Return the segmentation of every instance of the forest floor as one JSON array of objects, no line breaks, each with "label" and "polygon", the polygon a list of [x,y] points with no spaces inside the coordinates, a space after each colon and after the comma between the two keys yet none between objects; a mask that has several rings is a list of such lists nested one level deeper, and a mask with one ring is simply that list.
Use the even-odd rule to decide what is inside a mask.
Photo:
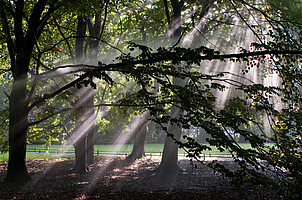
[{"label": "forest floor", "polygon": [[[32,179],[27,185],[23,186],[8,185],[3,182],[0,183],[0,199],[64,199],[74,199],[78,200],[83,199],[142,199],[146,200],[151,199],[173,199],[177,200],[186,199],[191,200],[198,199],[202,200],[229,199],[257,199],[261,200],[270,199],[282,199],[282,197],[275,192],[264,188],[251,185],[247,185],[243,186],[244,193],[240,193],[238,189],[231,185],[228,179],[216,174],[210,169],[201,165],[197,165],[197,169],[189,160],[179,160],[180,168],[182,169],[174,179],[167,182],[160,180],[154,175],[154,170],[159,166],[160,160],[141,159],[136,161],[130,165],[125,165],[122,158],[96,158],[96,164],[90,166],[90,173],[80,175],[72,173],[72,168],[75,160],[71,159],[66,160],[32,161],[26,162]],[[6,171],[6,163],[0,163],[0,179],[4,178]],[[227,161],[226,165],[233,167],[234,163]]]}]

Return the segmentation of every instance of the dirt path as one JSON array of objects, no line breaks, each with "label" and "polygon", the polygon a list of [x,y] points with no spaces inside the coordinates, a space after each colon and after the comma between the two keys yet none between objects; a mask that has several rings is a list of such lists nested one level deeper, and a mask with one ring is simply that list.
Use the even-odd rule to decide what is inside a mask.
[{"label": "dirt path", "polygon": [[[167,182],[159,179],[154,175],[154,171],[159,164],[159,160],[154,160],[142,159],[137,161],[130,165],[124,165],[122,159],[110,158],[103,159],[99,158],[95,165],[91,166],[91,170],[88,174],[80,175],[74,174],[71,170],[74,164],[74,160],[56,161],[36,161],[28,162],[28,169],[33,180],[27,185],[22,187],[10,186],[1,183],[0,195],[0,199],[142,199],[146,200],[151,199],[188,199],[192,200],[197,199],[254,199],[283,199],[273,192],[268,191],[263,188],[247,185],[243,188],[245,192],[244,196],[239,196],[238,190],[231,185],[228,179],[213,173],[213,171],[205,166],[197,165],[197,169],[190,161],[186,160],[180,161],[181,170],[174,179]],[[4,177],[6,169],[6,163],[0,164],[0,178]],[[232,168],[232,162],[226,163]]]}]

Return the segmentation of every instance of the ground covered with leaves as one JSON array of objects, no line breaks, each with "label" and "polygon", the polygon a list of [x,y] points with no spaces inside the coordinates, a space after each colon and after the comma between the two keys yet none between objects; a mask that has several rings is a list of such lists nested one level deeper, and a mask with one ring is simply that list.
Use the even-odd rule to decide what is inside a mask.
[{"label": "ground covered with leaves", "polygon": [[[8,185],[2,181],[0,184],[0,199],[93,199],[188,199],[192,200],[197,199],[262,199],[282,199],[282,197],[275,192],[264,188],[251,185],[247,185],[243,186],[243,190],[239,190],[230,184],[229,180],[218,174],[206,167],[186,160],[179,161],[181,169],[176,177],[167,181],[162,180],[156,176],[155,170],[158,166],[160,161],[152,159],[140,159],[131,164],[125,164],[122,158],[96,158],[96,164],[92,165],[89,173],[85,174],[76,174],[72,172],[72,168],[75,164],[73,159],[43,161],[43,160],[27,162],[27,164],[32,180],[24,186]],[[0,163],[0,179],[4,178],[6,171],[6,163]],[[224,162],[229,167],[233,167],[233,162]]]}]

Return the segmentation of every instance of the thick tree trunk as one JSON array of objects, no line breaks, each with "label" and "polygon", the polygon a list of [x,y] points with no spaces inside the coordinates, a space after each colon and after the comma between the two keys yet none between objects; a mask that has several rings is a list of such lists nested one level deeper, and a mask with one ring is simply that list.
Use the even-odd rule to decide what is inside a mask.
[{"label": "thick tree trunk", "polygon": [[25,160],[26,156],[26,144],[28,125],[28,111],[29,113],[27,94],[27,74],[29,70],[29,66],[33,44],[25,47],[21,48],[21,46],[25,44],[20,42],[20,46],[19,50],[17,54],[12,54],[16,58],[14,63],[13,61],[11,65],[12,67],[12,74],[14,79],[12,84],[11,93],[9,99],[9,114],[10,112],[9,121],[9,159],[6,178],[4,179],[8,182],[18,183],[22,183],[30,179],[30,177],[27,171]]},{"label": "thick tree trunk", "polygon": [[[170,176],[169,177],[176,175],[179,168],[178,165],[178,146],[171,137],[166,137],[161,163],[158,170],[160,177]],[[174,30],[173,34],[168,34],[173,37],[172,39],[177,41],[181,36],[181,12],[183,8],[184,2],[183,0],[171,0],[171,4],[173,9],[173,16],[172,20],[169,24],[168,30]],[[181,135],[181,126],[174,124],[170,124],[168,128],[168,133],[173,134],[174,139],[179,140]],[[202,12],[200,14],[200,19],[208,12],[209,8],[215,1],[205,1],[204,3]],[[183,86],[187,84],[187,80],[183,80],[177,78],[173,80],[173,84],[176,85]],[[172,107],[172,118],[176,117],[177,119],[181,113],[177,107]],[[169,13],[166,14],[169,16]]]},{"label": "thick tree trunk", "polygon": [[[168,136],[166,136],[163,153],[161,162],[158,171],[158,175],[162,178],[174,177],[179,169],[178,162],[178,146],[172,138]],[[173,134],[173,138],[177,140],[179,140],[181,135],[181,127],[174,123],[175,124],[170,124],[168,128],[168,133]],[[175,107],[172,107],[172,117],[174,118],[178,118],[180,114],[179,108]]]},{"label": "thick tree trunk", "polygon": [[79,98],[79,101],[74,105],[77,109],[77,113],[76,130],[73,137],[74,139],[76,163],[74,169],[75,172],[80,173],[84,173],[88,171],[88,165],[93,164],[94,160],[94,137],[95,117],[93,100],[94,94],[94,90],[90,86],[86,87],[83,87],[77,90],[75,95]]},{"label": "thick tree trunk", "polygon": [[83,17],[78,17],[77,28],[76,36],[77,34],[77,36],[75,44],[75,52],[76,62],[79,63],[83,63],[84,59],[84,43],[85,39],[86,29],[87,26],[85,21]]},{"label": "thick tree trunk", "polygon": [[145,142],[146,134],[147,120],[146,120],[136,129],[135,134],[134,143],[133,148],[131,154],[124,160],[127,162],[132,162],[136,160],[137,159],[141,158],[145,156]]},{"label": "thick tree trunk", "polygon": [[90,165],[94,164],[94,126],[93,129],[88,133],[87,138],[87,164]]},{"label": "thick tree trunk", "polygon": [[94,162],[94,132],[95,116],[93,104],[91,104],[93,97],[94,92],[92,88],[88,86],[89,87],[82,87],[78,92],[78,96],[79,94],[81,100],[79,101],[77,106],[79,107],[78,112],[78,118],[76,124],[76,130],[74,138],[75,142],[75,149],[76,163],[74,169],[75,172],[80,173],[84,173],[88,171],[88,165],[93,164]]},{"label": "thick tree trunk", "polygon": [[89,170],[88,165],[87,167],[86,150],[85,152],[86,146],[86,135],[85,135],[79,139],[74,146],[75,148],[75,159],[76,161],[75,166],[73,170],[76,173],[82,174],[88,172]]},{"label": "thick tree trunk", "polygon": [[[158,170],[158,175],[162,178],[173,178],[176,174],[179,169],[178,162],[178,146],[175,142],[174,140],[175,140],[179,141],[181,136],[182,131],[182,127],[181,124],[170,123],[167,131],[168,131],[169,134],[173,134],[173,140],[170,136],[166,136],[164,148],[161,163]],[[174,118],[178,119],[180,117],[181,113],[180,109],[176,106],[172,106],[171,111],[171,116],[172,120]],[[173,79],[173,84],[175,85],[182,86],[186,85],[188,81],[188,78],[184,79],[176,78]]]},{"label": "thick tree trunk", "polygon": [[181,12],[183,8],[184,2],[183,0],[171,0],[171,4],[173,9],[173,14],[171,24],[170,24],[172,29],[174,30],[173,35],[170,36],[174,37],[172,38],[178,40],[179,37],[181,37],[181,23],[182,25],[181,18]]},{"label": "thick tree trunk", "polygon": [[84,112],[84,109],[80,109],[78,115],[79,113],[78,118],[76,122],[76,130],[74,139],[75,141],[74,145],[75,151],[75,166],[73,170],[76,173],[84,173],[88,172],[87,159],[86,151],[87,145],[86,140],[87,142],[87,134],[85,130],[86,128],[83,121],[82,120],[82,116]]},{"label": "thick tree trunk", "polygon": [[[178,163],[178,146],[171,137],[166,136],[165,143],[161,162],[159,167],[157,175],[162,178],[170,178],[175,176],[179,168]],[[168,32],[171,32],[173,29],[173,34],[168,34],[168,36],[171,36],[172,42],[177,41],[181,36],[181,11],[183,7],[184,2],[177,0],[171,0],[173,11],[172,21],[169,23]],[[175,124],[169,124],[168,131],[169,134],[173,134],[174,139],[179,140],[181,135],[181,127],[179,127]],[[179,108],[172,106],[171,111],[171,118],[178,118],[180,114]],[[173,85],[182,85],[184,80],[179,79],[173,79]]]},{"label": "thick tree trunk", "polygon": [[[87,87],[82,87],[75,92],[77,97],[78,97],[78,101],[75,103],[74,107],[78,107],[77,111],[76,130],[74,134],[75,161],[75,165],[73,171],[77,173],[84,173],[88,172],[87,157],[87,129],[85,129],[90,127],[85,127],[84,123],[86,116],[86,107],[85,109],[87,98],[86,93]],[[77,28],[77,33],[78,38],[76,39],[75,54],[77,63],[84,63],[84,44],[87,27],[87,23],[83,17],[78,17]]]},{"label": "thick tree trunk", "polygon": [[9,104],[9,110],[10,114],[9,121],[9,157],[7,173],[6,177],[6,181],[11,182],[23,182],[28,180],[29,178],[25,162],[26,152],[26,138],[28,126],[28,106],[26,92],[26,74],[25,76],[18,78],[13,81]]},{"label": "thick tree trunk", "polygon": [[[18,182],[23,182],[29,179],[29,176],[27,171],[25,162],[26,152],[26,143],[28,124],[28,114],[29,110],[28,105],[29,99],[27,99],[27,74],[29,70],[30,61],[33,49],[37,42],[46,24],[48,19],[55,9],[54,8],[55,3],[51,6],[49,6],[49,12],[43,16],[43,20],[41,20],[42,13],[46,13],[44,9],[49,1],[39,1],[33,4],[30,16],[26,20],[29,24],[25,33],[25,25],[24,21],[25,13],[24,9],[25,7],[24,1],[10,1],[11,6],[7,6],[15,9],[12,20],[13,26],[10,31],[9,23],[6,16],[8,12],[10,16],[12,13],[2,8],[1,11],[1,24],[3,25],[3,29],[10,56],[12,77],[14,78],[12,85],[11,94],[9,100],[9,110],[10,114],[9,119],[9,159],[6,178],[6,181],[17,183]],[[25,12],[30,12],[27,7]]]},{"label": "thick tree trunk", "polygon": [[80,173],[84,173],[88,171],[88,165],[93,164],[94,160],[94,136],[95,122],[94,103],[93,105],[94,92],[93,88],[89,86],[84,88],[84,85],[81,89],[77,90],[76,95],[79,99],[76,105],[74,105],[77,109],[76,133],[74,133],[75,149],[76,149],[75,153],[76,159],[75,172]]},{"label": "thick tree trunk", "polygon": [[89,127],[87,135],[87,164],[90,165],[94,163],[94,141],[95,123],[95,117],[96,119],[94,108],[94,89],[88,85],[87,92],[89,96],[88,100],[86,104],[87,105],[86,110],[86,119],[90,120]]},{"label": "thick tree trunk", "polygon": [[[75,148],[75,153],[76,161],[74,169],[75,173],[84,173],[88,171],[88,165],[93,164],[94,162],[94,123],[95,119],[94,106],[94,90],[89,84],[87,87],[83,87],[76,92],[76,96],[79,98],[78,102],[73,106],[77,107],[81,107],[79,111],[75,136],[76,143],[74,144]],[[77,27],[77,34],[75,54],[77,63],[82,63],[85,61],[84,50],[84,46],[85,38],[88,22],[84,17],[79,17]],[[91,52],[89,55],[89,60],[94,59],[96,60],[96,55],[94,55],[95,50],[93,50],[93,59],[91,56]],[[89,43],[91,48],[95,48],[96,47],[91,47],[91,43]],[[82,118],[85,122],[81,122]]]},{"label": "thick tree trunk", "polygon": [[[91,86],[87,86],[87,94],[89,94],[89,97],[86,103],[88,107],[87,106],[88,112],[88,117],[92,120],[90,129],[89,130],[87,138],[87,161],[89,165],[94,163],[94,139],[95,125],[95,121],[94,102],[94,94],[95,94],[94,90]],[[99,41],[95,39],[90,39],[89,44],[90,49],[89,56],[89,63],[92,64],[97,64],[98,60],[97,58],[98,54]],[[101,24],[101,15],[97,13],[95,16],[95,22],[94,26],[90,25],[89,27],[89,31],[90,35],[96,38],[100,38]]]}]

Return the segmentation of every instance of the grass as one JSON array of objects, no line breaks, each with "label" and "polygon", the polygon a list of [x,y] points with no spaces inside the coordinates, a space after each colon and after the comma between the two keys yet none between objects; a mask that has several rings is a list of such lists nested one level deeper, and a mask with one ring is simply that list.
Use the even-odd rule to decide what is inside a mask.
[{"label": "grass", "polygon": [[[64,145],[66,146],[58,145],[52,145],[50,149],[46,149],[44,145],[27,145],[27,151],[26,160],[42,160],[55,159],[61,157],[74,157],[74,147],[71,145]],[[133,146],[132,144],[120,145],[109,145],[94,145],[95,154],[101,155],[102,154],[113,154],[128,155],[131,153]],[[163,150],[164,144],[145,144],[145,152],[147,156],[161,156]],[[213,151],[204,151],[205,156],[230,157],[232,156],[227,152],[221,152],[215,147],[211,147]],[[8,153],[3,153],[5,154],[0,154],[0,162],[8,161]],[[241,143],[240,146],[245,149],[251,148],[250,144],[246,143]],[[179,156],[185,156],[183,149],[179,149]]]},{"label": "grass", "polygon": [[[27,161],[36,160],[48,160],[61,158],[65,158],[74,157],[74,155],[61,155],[53,154],[31,153],[27,153],[26,155],[26,159]],[[0,154],[0,163],[3,162],[7,162],[8,160],[8,153],[4,153],[6,154]]]},{"label": "grass", "polygon": [[[132,144],[118,145],[113,145],[106,144],[102,145],[95,145],[94,147],[95,153],[99,152],[99,154],[130,154],[132,150],[133,146]],[[74,153],[74,147],[71,145],[67,145],[63,146],[59,145],[52,145],[50,149],[47,150],[43,145],[28,145],[27,147],[27,151],[32,151],[37,152],[40,150],[41,153],[47,152],[50,153],[58,153],[62,152],[69,153]],[[145,147],[145,153],[149,154],[150,153],[155,154],[153,155],[160,154],[163,150],[164,144],[146,144]],[[215,148],[213,148],[213,151],[205,151],[206,154],[210,153],[214,153],[216,154],[220,152]],[[179,149],[179,154],[183,154],[184,150],[183,149]]]}]

